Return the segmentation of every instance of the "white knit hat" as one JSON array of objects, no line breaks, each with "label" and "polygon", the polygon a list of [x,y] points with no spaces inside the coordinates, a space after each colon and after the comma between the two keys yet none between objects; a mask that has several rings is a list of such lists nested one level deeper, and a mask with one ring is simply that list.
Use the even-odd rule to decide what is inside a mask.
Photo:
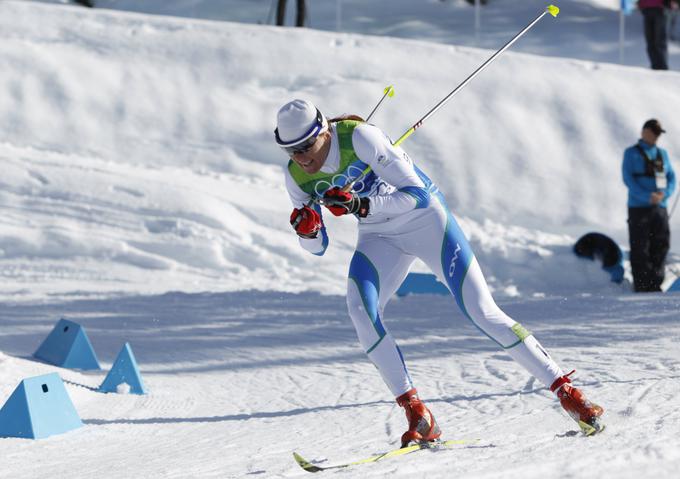
[{"label": "white knit hat", "polygon": [[277,128],[275,132],[277,143],[281,146],[293,146],[321,133],[328,128],[327,120],[311,102],[304,100],[296,99],[286,104],[278,110],[277,119]]}]

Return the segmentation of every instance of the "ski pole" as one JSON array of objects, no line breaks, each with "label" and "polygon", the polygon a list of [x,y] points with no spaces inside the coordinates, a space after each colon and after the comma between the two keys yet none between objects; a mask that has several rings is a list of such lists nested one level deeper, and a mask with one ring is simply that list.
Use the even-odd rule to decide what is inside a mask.
[{"label": "ski pole", "polygon": [[[368,122],[381,105],[385,99],[385,98],[394,96],[395,91],[392,85],[388,85],[384,90],[383,95],[379,101],[373,109],[368,116],[365,121]],[[298,215],[292,224],[294,228],[302,221],[301,215]],[[306,203],[306,207],[310,207],[317,199],[313,197]],[[352,183],[356,182],[356,180],[353,182]]]},{"label": "ski pole", "polygon": [[[548,13],[556,18],[560,10],[556,5],[549,5],[546,9],[533,20],[502,47],[498,50],[461,83],[424,116],[410,128],[397,140],[392,145],[398,146],[423,125],[423,123],[442,107],[477,75],[482,71],[530,29]],[[355,183],[370,172],[371,169],[369,165],[356,179],[343,187],[343,191],[350,191]]]},{"label": "ski pole", "polygon": [[390,85],[384,89],[384,93],[382,97],[368,116],[365,121],[368,122],[373,115],[378,109],[387,96],[392,97],[393,97],[394,93],[394,88]]}]

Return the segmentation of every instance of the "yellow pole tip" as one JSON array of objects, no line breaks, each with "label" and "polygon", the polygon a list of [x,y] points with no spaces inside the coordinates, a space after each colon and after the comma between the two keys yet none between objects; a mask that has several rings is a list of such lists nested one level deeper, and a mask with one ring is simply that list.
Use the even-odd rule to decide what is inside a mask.
[{"label": "yellow pole tip", "polygon": [[384,93],[388,95],[389,97],[393,97],[393,96],[395,92],[393,86],[389,85],[391,86],[386,87],[384,91]]},{"label": "yellow pole tip", "polygon": [[553,5],[549,5],[547,8],[548,12],[554,17],[557,17],[558,13],[559,15],[560,10],[557,6]]}]

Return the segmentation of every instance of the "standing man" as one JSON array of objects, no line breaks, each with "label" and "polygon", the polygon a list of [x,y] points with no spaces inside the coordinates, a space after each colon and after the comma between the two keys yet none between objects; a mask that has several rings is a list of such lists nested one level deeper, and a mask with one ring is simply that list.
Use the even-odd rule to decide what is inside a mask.
[{"label": "standing man", "polygon": [[644,30],[648,54],[651,64],[651,68],[655,70],[668,70],[668,56],[667,23],[666,10],[665,6],[666,0],[639,0],[638,4],[644,19]]},{"label": "standing man", "polygon": [[[296,27],[303,27],[304,25],[306,14],[306,7],[305,0],[296,0],[297,4],[296,21]],[[286,10],[286,6],[287,0],[277,0],[277,15],[276,25],[283,26],[285,22]]]},{"label": "standing man", "polygon": [[664,279],[665,259],[670,246],[670,232],[667,208],[668,198],[673,194],[676,184],[676,178],[666,150],[657,146],[658,137],[665,131],[657,119],[650,119],[644,123],[641,134],[641,139],[634,145],[625,150],[622,169],[624,182],[628,188],[628,221],[630,248],[630,259],[634,282],[634,291],[639,292],[648,292],[661,291],[661,285]]},{"label": "standing man", "polygon": [[[413,261],[418,258],[424,261],[451,292],[465,317],[530,373],[553,391],[566,411],[588,435],[603,428],[599,421],[604,409],[587,400],[580,390],[572,386],[569,378],[528,330],[504,313],[494,302],[480,267],[468,242],[436,186],[400,146],[394,146],[382,131],[356,117],[328,120],[311,102],[294,100],[282,106],[277,115],[276,142],[290,158],[285,170],[286,186],[294,207],[290,220],[303,248],[316,255],[324,255],[328,245],[328,236],[322,220],[320,202],[335,216],[354,215],[359,223],[357,246],[349,267],[347,297],[348,310],[362,347],[379,372],[397,402],[405,411],[408,427],[401,439],[403,447],[412,442],[426,442],[438,439],[442,433],[433,415],[420,398],[400,350],[383,320],[384,308],[406,276]],[[358,179],[348,192],[342,188]],[[372,170],[359,178],[368,165]]]}]

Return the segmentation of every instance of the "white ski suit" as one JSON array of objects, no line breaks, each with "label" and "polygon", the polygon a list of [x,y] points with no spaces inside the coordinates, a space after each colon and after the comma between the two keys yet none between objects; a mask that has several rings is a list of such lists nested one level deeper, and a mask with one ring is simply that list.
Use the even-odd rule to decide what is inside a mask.
[{"label": "white ski suit", "polygon": [[[330,124],[331,148],[316,181],[296,173],[292,161],[286,171],[286,185],[294,207],[299,208],[306,204],[312,196],[321,197],[331,186],[342,186],[358,176],[368,164],[372,170],[363,180],[356,183],[353,190],[361,196],[370,198],[369,216],[359,219],[359,230],[356,250],[350,264],[347,294],[348,309],[362,346],[394,396],[398,397],[414,386],[399,348],[383,321],[383,309],[405,278],[414,259],[419,257],[450,290],[463,314],[483,333],[495,342],[548,388],[563,372],[532,335],[497,306],[491,295],[479,265],[468,242],[436,186],[413,162],[401,147],[394,146],[381,130],[367,123],[342,122]],[[316,239],[299,238],[301,246],[314,254],[323,255],[329,243],[326,232],[324,227]]]}]

